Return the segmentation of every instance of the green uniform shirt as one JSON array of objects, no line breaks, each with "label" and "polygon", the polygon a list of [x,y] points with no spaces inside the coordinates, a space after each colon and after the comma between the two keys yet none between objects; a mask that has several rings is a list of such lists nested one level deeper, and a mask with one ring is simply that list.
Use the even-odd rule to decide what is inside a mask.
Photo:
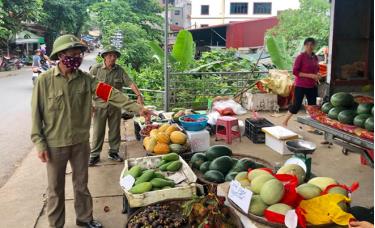
[{"label": "green uniform shirt", "polygon": [[[34,88],[32,98],[32,127],[31,138],[39,151],[45,150],[49,147],[61,147],[78,144],[89,140],[89,133],[91,121],[91,116],[92,98],[96,93],[96,89],[99,81],[87,73],[78,70],[69,75],[69,79],[66,79],[60,72],[58,65],[39,76]],[[116,89],[113,88],[107,103],[131,112],[139,112],[141,106]]]},{"label": "green uniform shirt", "polygon": [[[116,64],[110,69],[106,68],[105,63],[100,63],[102,64],[96,64],[91,68],[90,73],[92,75],[100,81],[108,84],[121,91],[124,86],[128,86],[128,87],[133,83],[129,76],[128,75],[123,69],[123,68]],[[101,108],[105,108],[109,105],[101,99],[95,96],[94,99],[95,107]]]}]

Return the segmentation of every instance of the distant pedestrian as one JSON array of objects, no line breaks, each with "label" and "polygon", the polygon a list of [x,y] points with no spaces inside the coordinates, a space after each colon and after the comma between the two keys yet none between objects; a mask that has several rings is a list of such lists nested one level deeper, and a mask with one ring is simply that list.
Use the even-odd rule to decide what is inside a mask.
[{"label": "distant pedestrian", "polygon": [[72,35],[62,35],[54,41],[51,60],[60,60],[57,66],[40,75],[33,90],[32,103],[32,127],[31,138],[35,145],[38,152],[38,156],[41,161],[46,163],[48,182],[48,188],[47,213],[50,227],[59,228],[65,227],[65,177],[66,167],[69,160],[72,170],[72,177],[74,192],[74,201],[77,225],[92,228],[103,227],[100,223],[93,219],[93,205],[92,198],[87,186],[88,180],[88,163],[90,150],[89,139],[90,132],[92,99],[94,95],[115,106],[123,108],[130,112],[139,113],[149,119],[149,112],[141,106],[116,89],[105,83],[98,81],[89,74],[79,70],[86,47],[80,43],[79,39]]}]

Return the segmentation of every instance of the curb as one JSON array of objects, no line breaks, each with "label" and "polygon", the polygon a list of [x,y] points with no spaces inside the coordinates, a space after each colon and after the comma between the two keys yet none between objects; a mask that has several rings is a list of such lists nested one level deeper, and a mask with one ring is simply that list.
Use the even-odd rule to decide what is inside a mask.
[{"label": "curb", "polygon": [[13,76],[17,76],[19,73],[23,73],[29,71],[31,72],[31,67],[29,66],[26,66],[22,67],[22,68],[18,70],[8,71],[0,72],[0,78],[10,77]]}]

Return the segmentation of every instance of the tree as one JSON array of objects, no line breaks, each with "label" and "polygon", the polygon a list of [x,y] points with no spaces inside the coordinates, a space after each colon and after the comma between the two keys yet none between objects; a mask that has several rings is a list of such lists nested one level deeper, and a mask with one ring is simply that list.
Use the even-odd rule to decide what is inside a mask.
[{"label": "tree", "polygon": [[287,49],[290,55],[294,54],[300,44],[300,40],[309,37],[314,37],[317,41],[318,48],[328,44],[329,30],[330,23],[329,18],[330,3],[326,0],[300,0],[300,8],[295,10],[288,10],[281,12],[278,17],[279,21],[278,25],[271,29],[267,31],[267,34],[270,35],[278,36],[286,41],[287,41]]},{"label": "tree", "polygon": [[124,22],[119,24],[112,24],[107,26],[106,34],[103,38],[102,42],[104,47],[108,47],[112,46],[111,40],[113,35],[117,32],[121,32],[123,35],[123,47],[119,50],[122,54],[121,58],[119,59],[119,63],[127,65],[130,64],[135,70],[139,71],[143,65],[148,64],[152,61],[152,56],[150,52],[150,48],[146,45],[148,37],[147,32],[138,25],[132,23]]},{"label": "tree", "polygon": [[54,39],[62,33],[70,33],[79,36],[81,31],[85,24],[89,19],[88,8],[99,0],[46,0],[43,4],[43,14],[39,22],[42,25],[46,27],[47,32],[45,36],[47,44],[48,50],[46,51],[50,52]]},{"label": "tree", "polygon": [[123,22],[132,23],[138,25],[148,33],[150,40],[155,40],[162,41],[162,33],[161,29],[162,27],[163,19],[160,15],[161,11],[160,7],[155,0],[130,0],[126,1],[114,0],[110,2],[100,2],[95,4],[90,7],[90,11],[92,14],[92,19],[96,21],[105,37],[108,28],[113,24],[119,24]]},{"label": "tree", "polygon": [[90,6],[90,14],[91,18],[99,27],[102,33],[102,42],[105,48],[112,45],[112,37],[117,32],[121,32],[123,35],[123,46],[121,49],[122,56],[118,63],[125,65],[131,65],[138,73],[143,65],[148,64],[152,61],[152,57],[150,47],[146,45],[149,40],[157,40],[159,43],[162,39],[162,25],[163,19],[159,14],[161,13],[161,9],[156,0],[129,0],[125,1],[113,0],[110,2],[99,2]]},{"label": "tree", "polygon": [[0,43],[6,43],[10,36],[23,29],[23,25],[22,22],[35,21],[39,19],[42,13],[42,8],[43,0],[36,0],[32,1],[26,0],[0,0]]}]

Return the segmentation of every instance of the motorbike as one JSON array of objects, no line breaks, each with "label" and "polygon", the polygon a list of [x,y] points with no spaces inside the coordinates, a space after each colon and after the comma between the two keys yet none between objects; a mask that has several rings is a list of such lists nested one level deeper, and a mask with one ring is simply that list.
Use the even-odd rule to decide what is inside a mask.
[{"label": "motorbike", "polygon": [[0,71],[9,71],[13,69],[20,69],[23,65],[19,59],[15,57],[12,57],[12,58],[8,56],[1,56],[0,61]]},{"label": "motorbike", "polygon": [[34,86],[36,82],[36,80],[40,74],[48,70],[51,67],[47,64],[42,64],[41,67],[32,67],[32,81]]}]

